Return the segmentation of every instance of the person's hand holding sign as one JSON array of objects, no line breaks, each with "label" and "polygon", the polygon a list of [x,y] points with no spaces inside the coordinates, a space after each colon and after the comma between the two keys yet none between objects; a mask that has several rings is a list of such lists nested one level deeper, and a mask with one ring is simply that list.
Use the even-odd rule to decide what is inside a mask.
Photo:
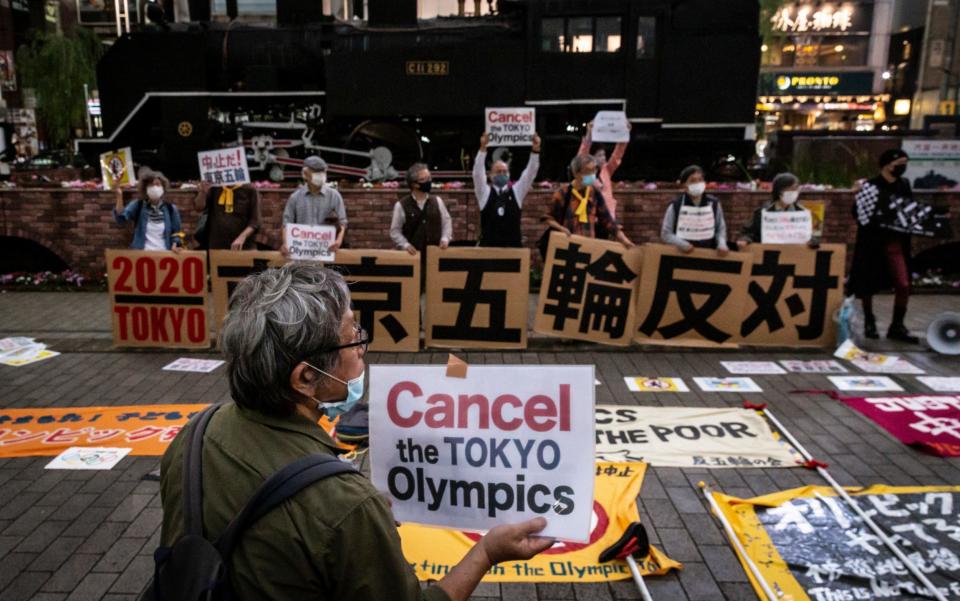
[{"label": "person's hand holding sign", "polygon": [[452,601],[467,601],[479,582],[492,566],[505,561],[527,560],[551,547],[555,541],[551,538],[537,537],[536,533],[542,531],[547,525],[546,519],[539,517],[521,523],[497,526],[490,530],[468,553],[437,585],[448,594]]}]

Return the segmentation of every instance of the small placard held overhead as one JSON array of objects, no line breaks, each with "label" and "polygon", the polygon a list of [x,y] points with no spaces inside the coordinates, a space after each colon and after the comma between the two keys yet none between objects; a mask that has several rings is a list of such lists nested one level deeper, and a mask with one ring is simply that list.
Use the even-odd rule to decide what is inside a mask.
[{"label": "small placard held overhead", "polygon": [[613,143],[630,142],[630,133],[626,114],[622,111],[599,111],[594,118],[591,138],[593,142],[603,143],[606,142]]},{"label": "small placard held overhead", "polygon": [[245,150],[241,147],[235,147],[198,152],[200,179],[216,186],[226,186],[250,183],[250,179]]},{"label": "small placard held overhead", "polygon": [[536,122],[535,109],[528,107],[521,107],[517,108],[486,108],[485,113],[485,132],[489,137],[489,145],[494,147],[501,146],[532,146],[534,136],[536,129]]}]

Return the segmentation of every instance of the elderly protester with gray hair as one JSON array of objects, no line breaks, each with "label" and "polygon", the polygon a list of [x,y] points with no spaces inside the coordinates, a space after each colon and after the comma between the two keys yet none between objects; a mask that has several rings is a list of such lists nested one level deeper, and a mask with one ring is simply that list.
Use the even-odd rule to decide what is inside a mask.
[{"label": "elderly protester with gray hair", "polygon": [[[346,284],[340,275],[315,264],[293,263],[248,277],[235,289],[221,335],[221,345],[227,360],[232,401],[215,412],[204,433],[202,465],[203,488],[218,493],[203,495],[204,537],[216,541],[262,482],[291,462],[312,454],[334,455],[342,451],[318,424],[322,414],[337,415],[354,405],[363,395],[367,337],[355,321]],[[552,545],[552,540],[533,536],[547,525],[543,518],[492,528],[438,584],[423,591],[402,552],[397,529],[386,501],[361,474],[352,471],[316,481],[258,520],[243,535],[229,560],[232,589],[241,601],[265,599],[434,600],[466,600],[487,571],[498,562],[532,557]],[[164,513],[161,544],[168,546],[184,534],[182,509],[183,457],[187,437],[177,436],[162,459],[161,488]]]},{"label": "elderly protester with gray hair", "polygon": [[452,239],[452,220],[440,196],[429,194],[432,190],[432,177],[428,166],[423,163],[415,163],[407,170],[406,181],[411,193],[397,201],[394,207],[390,229],[390,237],[398,249],[405,250],[411,254],[424,254],[427,246],[438,246],[446,249]]},{"label": "elderly protester with gray hair", "polygon": [[[771,200],[755,210],[750,221],[743,227],[737,240],[738,249],[743,249],[752,243],[763,242],[762,233],[763,215],[764,211],[773,212],[785,212],[808,211],[798,201],[800,185],[797,177],[791,173],[780,173],[772,181]],[[819,244],[819,237],[812,236],[807,245],[812,248],[817,248]]]},{"label": "elderly protester with gray hair", "polygon": [[[635,246],[624,233],[620,225],[608,210],[602,196],[594,187],[598,166],[595,157],[587,154],[579,154],[571,160],[570,169],[573,179],[569,184],[565,184],[554,192],[550,210],[540,219],[552,230],[561,232],[568,236],[575,234],[592,238],[602,234],[611,233],[628,248]],[[545,238],[541,238],[541,254],[546,250]]]}]

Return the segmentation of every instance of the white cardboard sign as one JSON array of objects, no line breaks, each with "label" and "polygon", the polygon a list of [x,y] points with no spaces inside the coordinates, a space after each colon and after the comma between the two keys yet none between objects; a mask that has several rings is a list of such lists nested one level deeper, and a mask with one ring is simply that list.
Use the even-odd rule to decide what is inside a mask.
[{"label": "white cardboard sign", "polygon": [[490,146],[532,146],[534,135],[536,131],[536,125],[535,108],[521,107],[519,108],[485,108],[485,132],[489,137],[488,142]]},{"label": "white cardboard sign", "polygon": [[336,227],[331,225],[317,225],[285,224],[286,241],[289,251],[289,259],[296,260],[331,262],[335,261],[335,252],[329,251],[329,246],[336,241]]},{"label": "white cardboard sign", "polygon": [[709,392],[762,392],[761,387],[748,377],[694,377],[693,380],[699,386],[701,390]]},{"label": "white cardboard sign", "polygon": [[594,118],[591,138],[592,142],[603,143],[607,142],[613,143],[630,142],[630,133],[626,114],[622,111],[599,111]]},{"label": "white cardboard sign", "polygon": [[811,240],[813,229],[812,214],[808,209],[796,211],[776,211],[762,210],[761,239],[763,244],[805,244]]},{"label": "white cardboard sign", "polygon": [[902,391],[903,389],[894,381],[890,378],[885,376],[827,376],[836,388],[841,391]]},{"label": "white cardboard sign", "polygon": [[446,366],[376,365],[370,367],[370,452],[373,485],[390,496],[396,520],[468,530],[487,530],[496,525],[542,517],[549,523],[541,535],[585,543],[589,536],[593,502],[594,462],[594,366],[469,366],[466,378],[446,377]]},{"label": "white cardboard sign", "polygon": [[200,179],[216,186],[226,186],[250,183],[250,176],[244,147],[233,147],[229,148],[198,152],[198,159]]},{"label": "white cardboard sign", "polygon": [[175,371],[199,373],[211,373],[225,362],[222,360],[198,359],[194,358],[180,358],[163,367],[162,370],[167,371]]},{"label": "white cardboard sign", "polygon": [[682,205],[680,209],[677,221],[676,235],[683,239],[694,241],[709,240],[715,237],[715,220],[714,211],[711,206],[696,206]]},{"label": "white cardboard sign", "polygon": [[744,375],[763,375],[784,374],[787,372],[775,362],[771,361],[720,361],[721,365],[731,374]]},{"label": "white cardboard sign", "polygon": [[125,456],[131,452],[132,448],[88,447],[70,447],[63,452],[46,465],[44,469],[91,470],[109,470],[116,466]]}]

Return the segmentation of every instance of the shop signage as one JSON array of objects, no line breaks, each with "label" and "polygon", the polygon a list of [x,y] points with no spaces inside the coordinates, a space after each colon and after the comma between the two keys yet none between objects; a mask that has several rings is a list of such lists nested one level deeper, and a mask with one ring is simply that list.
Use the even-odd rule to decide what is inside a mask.
[{"label": "shop signage", "polygon": [[871,95],[874,75],[872,71],[856,72],[827,72],[779,72],[761,73],[760,82],[760,95],[772,95],[776,96],[841,94],[848,95]]},{"label": "shop signage", "polygon": [[787,34],[802,33],[869,33],[872,10],[870,6],[848,2],[818,2],[814,3],[789,3],[776,10],[770,21],[774,32]]}]

